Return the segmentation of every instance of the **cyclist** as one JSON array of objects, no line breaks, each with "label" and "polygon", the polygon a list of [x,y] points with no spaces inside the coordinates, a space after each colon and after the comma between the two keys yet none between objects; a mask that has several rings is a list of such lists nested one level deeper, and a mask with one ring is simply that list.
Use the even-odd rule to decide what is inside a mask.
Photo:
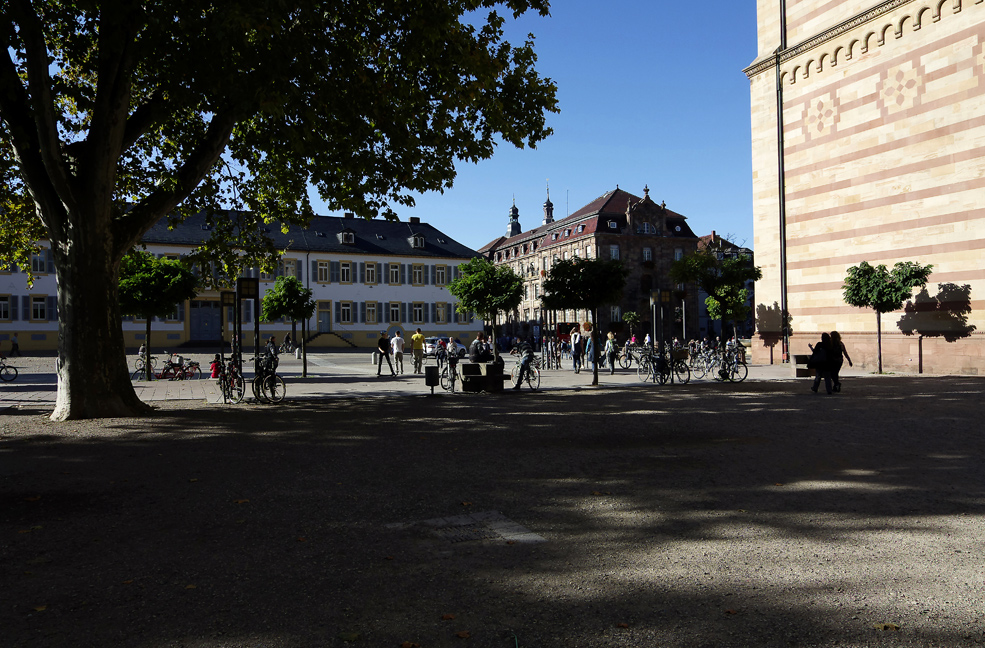
[{"label": "cyclist", "polygon": [[534,358],[534,352],[530,343],[526,340],[522,340],[514,350],[520,357],[520,366],[517,383],[513,388],[515,390],[520,390],[526,374],[530,371],[530,365]]},{"label": "cyclist", "polygon": [[291,334],[290,332],[285,334],[283,346],[285,352],[289,353],[293,351],[293,346]]}]

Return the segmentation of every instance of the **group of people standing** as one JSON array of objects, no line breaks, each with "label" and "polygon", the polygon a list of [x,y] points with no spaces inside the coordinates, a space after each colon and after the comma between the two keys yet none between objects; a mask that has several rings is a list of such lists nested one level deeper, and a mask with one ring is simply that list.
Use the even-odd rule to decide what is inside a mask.
[{"label": "group of people standing", "polygon": [[[388,337],[387,331],[382,330],[377,345],[378,352],[377,365],[377,376],[381,376],[383,362],[385,360],[393,376],[404,373],[404,355],[406,342],[400,330],[396,331],[392,338]],[[424,345],[424,335],[419,327],[411,337],[411,348],[413,355],[413,373],[418,374],[423,373]],[[394,359],[391,363],[391,353]]]},{"label": "group of people standing", "polygon": [[807,367],[814,369],[816,373],[811,391],[817,393],[823,378],[827,394],[837,393],[841,391],[841,385],[839,373],[846,359],[850,366],[854,366],[838,330],[830,333],[822,333],[821,340],[817,345],[808,345],[812,352]]}]

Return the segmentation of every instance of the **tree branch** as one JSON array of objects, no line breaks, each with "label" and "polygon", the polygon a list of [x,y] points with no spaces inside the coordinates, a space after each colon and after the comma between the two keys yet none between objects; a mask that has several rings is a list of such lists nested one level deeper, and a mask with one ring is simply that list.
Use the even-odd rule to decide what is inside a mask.
[{"label": "tree branch", "polygon": [[114,244],[120,254],[124,253],[136,244],[147,230],[162,217],[169,213],[189,195],[209,172],[218,160],[228,143],[237,120],[233,110],[216,112],[204,137],[199,145],[180,168],[176,171],[174,189],[159,188],[142,201],[134,208],[116,219],[116,235]]}]

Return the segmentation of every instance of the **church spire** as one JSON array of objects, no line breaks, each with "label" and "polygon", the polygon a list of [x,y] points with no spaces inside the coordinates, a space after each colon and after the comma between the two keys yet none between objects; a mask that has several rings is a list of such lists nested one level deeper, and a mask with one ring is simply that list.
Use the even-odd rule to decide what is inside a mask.
[{"label": "church spire", "polygon": [[513,199],[513,204],[510,210],[509,222],[507,232],[507,238],[519,235],[522,231],[519,221],[519,212],[515,204],[515,195]]},{"label": "church spire", "polygon": [[553,204],[550,200],[549,191],[549,182],[547,188],[547,198],[543,206],[544,214],[543,225],[547,225],[554,222],[553,213]]}]

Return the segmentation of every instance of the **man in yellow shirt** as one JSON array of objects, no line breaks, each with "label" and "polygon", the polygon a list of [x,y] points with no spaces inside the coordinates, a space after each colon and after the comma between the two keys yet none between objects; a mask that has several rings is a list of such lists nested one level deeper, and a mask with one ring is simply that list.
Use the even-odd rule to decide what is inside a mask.
[{"label": "man in yellow shirt", "polygon": [[422,368],[424,357],[424,337],[420,328],[417,328],[415,333],[411,338],[414,363],[414,373],[417,374],[422,373]]}]

